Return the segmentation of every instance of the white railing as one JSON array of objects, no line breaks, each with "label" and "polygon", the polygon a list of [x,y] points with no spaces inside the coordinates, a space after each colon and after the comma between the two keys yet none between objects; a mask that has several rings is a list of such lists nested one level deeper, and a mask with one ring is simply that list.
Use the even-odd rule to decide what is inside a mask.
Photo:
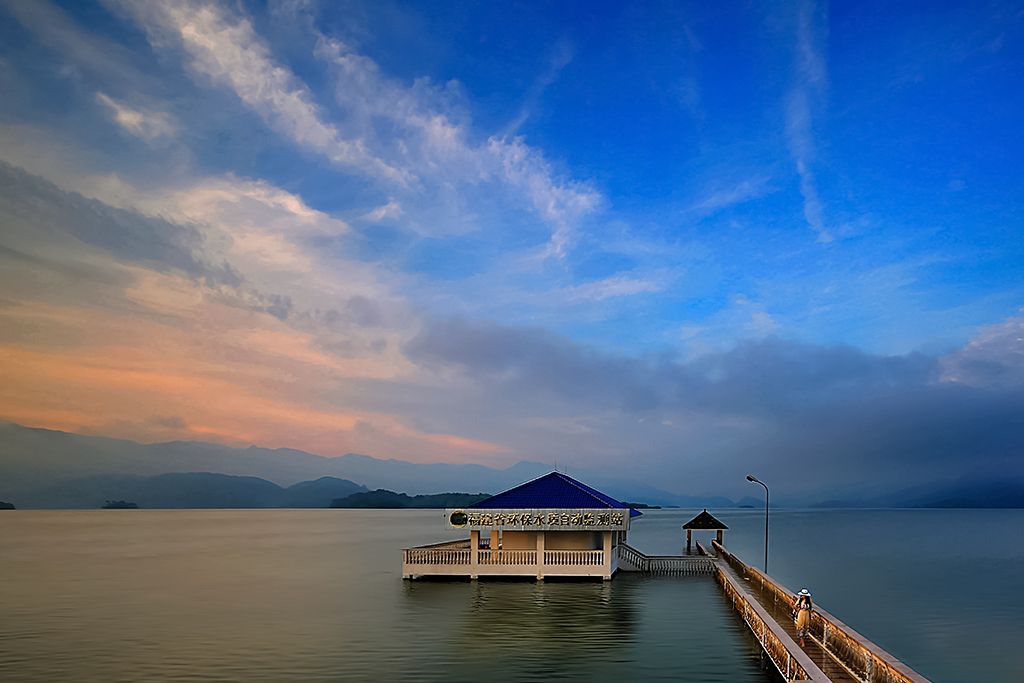
[{"label": "white railing", "polygon": [[427,549],[469,549],[471,546],[471,541],[468,539],[461,539],[459,540],[442,542],[440,543],[422,546],[418,546],[418,548]]},{"label": "white railing", "polygon": [[[472,557],[468,541],[458,541],[402,550],[405,564],[414,565],[471,565]],[[538,566],[538,550],[503,549],[493,550],[487,549],[476,550],[478,564],[484,566]],[[543,566],[602,566],[604,562],[604,552],[600,550],[545,550],[543,554]]]},{"label": "white railing", "polygon": [[683,574],[713,574],[715,563],[714,558],[697,555],[689,556],[648,556],[640,552],[624,543],[620,543],[618,547],[619,558],[634,566],[637,571],[644,573]]},{"label": "white railing", "polygon": [[403,550],[404,564],[417,565],[469,565],[471,561],[470,549],[438,548],[415,548]]},{"label": "white railing", "polygon": [[621,541],[618,546],[618,550],[619,558],[634,566],[638,571],[643,572],[647,571],[647,556]]},{"label": "white railing", "polygon": [[714,576],[731,604],[740,614],[784,680],[788,682],[799,681],[813,681],[819,683],[828,683],[829,679],[756,600],[721,566],[715,566]]},{"label": "white railing", "polygon": [[651,573],[676,574],[710,574],[714,573],[715,562],[711,558],[695,556],[648,556],[646,572]]},{"label": "white railing", "polygon": [[[816,605],[809,629],[810,635],[829,653],[860,680],[872,683],[929,683],[926,679]],[[758,570],[748,565],[725,549],[721,544],[714,540],[712,545],[740,577],[776,603],[780,602],[788,609],[795,599],[795,595]]]},{"label": "white railing", "polygon": [[535,565],[537,558],[537,550],[498,550],[479,550],[478,561],[480,565]]},{"label": "white railing", "polygon": [[604,554],[603,550],[546,550],[544,553],[544,564],[554,566],[600,566],[604,564]]}]

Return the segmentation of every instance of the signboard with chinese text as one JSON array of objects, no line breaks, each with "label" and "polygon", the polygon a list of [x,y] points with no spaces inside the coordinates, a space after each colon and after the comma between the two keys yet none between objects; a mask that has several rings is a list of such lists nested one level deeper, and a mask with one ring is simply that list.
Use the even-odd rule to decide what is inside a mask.
[{"label": "signboard with chinese text", "polygon": [[456,509],[446,509],[446,527],[452,529],[529,531],[625,531],[629,529],[630,513],[629,509],[614,508],[572,509]]}]

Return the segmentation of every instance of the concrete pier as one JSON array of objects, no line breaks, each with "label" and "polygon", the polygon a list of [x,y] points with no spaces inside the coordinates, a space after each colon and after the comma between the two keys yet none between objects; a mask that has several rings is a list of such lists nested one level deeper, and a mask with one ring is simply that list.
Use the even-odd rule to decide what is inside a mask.
[{"label": "concrete pier", "polygon": [[794,594],[730,553],[716,540],[712,544],[716,558],[716,580],[759,641],[769,659],[786,681],[799,680],[870,683],[930,683],[925,678],[821,608],[815,605],[809,635],[803,648],[796,643],[796,628],[791,615]]}]

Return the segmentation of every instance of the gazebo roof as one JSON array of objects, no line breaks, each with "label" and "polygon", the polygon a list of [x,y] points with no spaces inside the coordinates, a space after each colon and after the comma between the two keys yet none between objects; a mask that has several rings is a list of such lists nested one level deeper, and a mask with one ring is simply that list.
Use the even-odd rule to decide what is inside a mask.
[{"label": "gazebo roof", "polygon": [[467,507],[467,509],[576,509],[599,508],[630,509],[630,518],[643,514],[564,474],[557,472],[552,472],[539,478],[530,481]]},{"label": "gazebo roof", "polygon": [[715,518],[704,509],[703,512],[682,526],[683,529],[704,530],[728,530],[727,526]]}]

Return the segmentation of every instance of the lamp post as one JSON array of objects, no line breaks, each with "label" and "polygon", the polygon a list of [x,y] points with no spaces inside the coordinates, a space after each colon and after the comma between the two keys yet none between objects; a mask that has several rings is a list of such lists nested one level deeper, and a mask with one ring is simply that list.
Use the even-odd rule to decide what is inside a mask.
[{"label": "lamp post", "polygon": [[768,542],[769,520],[769,491],[767,485],[751,475],[747,475],[746,479],[751,482],[757,483],[761,485],[765,488],[766,492],[765,526],[765,559],[764,561],[765,573],[767,576],[768,558]]}]

